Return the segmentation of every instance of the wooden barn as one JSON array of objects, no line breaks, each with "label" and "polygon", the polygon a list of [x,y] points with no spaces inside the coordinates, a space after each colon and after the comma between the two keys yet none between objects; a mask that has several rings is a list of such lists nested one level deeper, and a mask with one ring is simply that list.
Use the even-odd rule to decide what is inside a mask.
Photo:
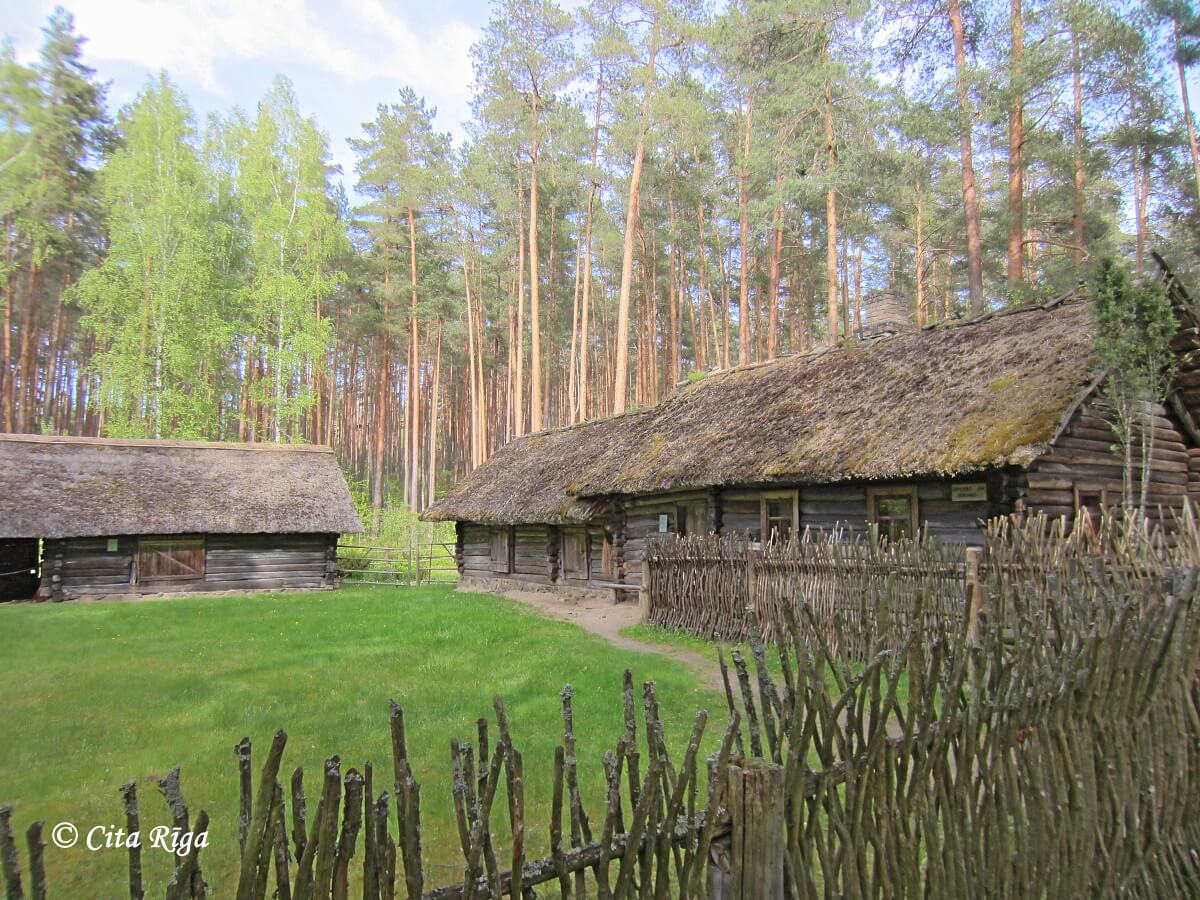
[{"label": "wooden barn", "polygon": [[[1090,303],[1070,296],[1044,305],[926,328],[714,373],[680,388],[657,406],[598,421],[524,436],[505,446],[427,512],[428,519],[456,521],[463,589],[546,588],[569,594],[637,588],[643,547],[655,533],[743,533],[754,539],[806,529],[861,531],[873,525],[884,538],[925,532],[936,538],[981,544],[985,519],[1023,509],[1069,518],[1120,502],[1123,470],[1093,343]],[[1200,372],[1187,361],[1168,405],[1151,410],[1155,438],[1148,500],[1152,507],[1181,508],[1189,490],[1200,500]],[[1197,348],[1195,308],[1173,281],[1170,293],[1184,327],[1175,342],[1182,356]]]},{"label": "wooden barn", "polygon": [[8,600],[31,595],[58,600],[90,595],[129,595],[173,592],[333,587],[336,580],[336,548],[339,534],[362,531],[347,485],[331,449],[322,447],[0,435],[0,574],[0,589]]}]

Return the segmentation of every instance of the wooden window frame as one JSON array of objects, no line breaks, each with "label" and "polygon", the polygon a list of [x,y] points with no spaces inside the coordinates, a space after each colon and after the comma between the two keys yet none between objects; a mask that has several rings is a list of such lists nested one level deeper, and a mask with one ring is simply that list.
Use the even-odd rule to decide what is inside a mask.
[{"label": "wooden window frame", "polygon": [[[515,536],[515,530],[513,526],[491,526],[489,536],[489,548],[491,571],[495,574],[511,574],[514,568]],[[505,542],[504,559],[498,559],[497,548],[497,541],[502,535]]]},{"label": "wooden window frame", "polygon": [[[205,581],[207,567],[207,546],[204,534],[188,534],[164,536],[138,536],[134,557],[135,564],[133,582],[138,584],[179,583]],[[178,549],[182,546],[198,554],[199,570],[176,573],[147,575],[144,557],[155,552],[162,552],[166,549]]]},{"label": "wooden window frame", "polygon": [[792,535],[799,533],[799,489],[763,491],[759,494],[760,505],[760,541],[768,541],[771,535],[768,526],[768,513],[770,501],[783,499],[790,500],[792,504],[791,531]]},{"label": "wooden window frame", "polygon": [[1073,510],[1075,522],[1079,520],[1079,516],[1082,511],[1088,511],[1089,526],[1093,528],[1100,523],[1092,520],[1091,512],[1085,505],[1083,501],[1084,497],[1099,496],[1101,513],[1110,508],[1109,499],[1109,489],[1104,485],[1085,482],[1074,482],[1072,486],[1073,498]]},{"label": "wooden window frame", "polygon": [[914,485],[906,486],[876,487],[867,489],[867,504],[868,524],[872,526],[878,526],[879,522],[877,504],[880,499],[905,498],[909,500],[909,538],[917,538],[920,534],[920,523],[918,487]]},{"label": "wooden window frame", "polygon": [[1108,493],[1108,488],[1100,484],[1081,483],[1077,482],[1072,484],[1073,496],[1073,507],[1077,511],[1083,507],[1082,498],[1085,496],[1099,495],[1101,507],[1105,509],[1109,508]]}]

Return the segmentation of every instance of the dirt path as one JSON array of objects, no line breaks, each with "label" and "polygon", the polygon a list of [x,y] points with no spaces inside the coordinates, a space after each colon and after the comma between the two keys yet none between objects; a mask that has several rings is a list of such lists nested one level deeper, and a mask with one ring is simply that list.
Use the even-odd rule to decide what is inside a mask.
[{"label": "dirt path", "polygon": [[[671,658],[691,667],[707,687],[723,695],[724,688],[714,649],[712,658],[695,652],[666,645],[642,642],[620,634],[621,630],[639,622],[640,612],[636,604],[628,603],[614,604],[606,600],[566,601],[550,594],[527,591],[506,592],[504,596],[527,605],[548,617],[573,623],[623,649]],[[890,737],[899,737],[901,733],[898,723],[893,719],[888,722],[887,730]],[[752,688],[758,703],[762,702],[756,684]],[[839,720],[845,723],[847,715],[844,709]]]},{"label": "dirt path", "polygon": [[656,655],[676,660],[693,668],[706,686],[723,694],[724,690],[714,648],[712,656],[708,657],[685,649],[640,641],[621,634],[622,629],[637,624],[640,620],[640,611],[636,604],[627,602],[614,604],[606,600],[564,600],[551,594],[529,591],[510,591],[503,595],[526,605],[545,616],[574,624],[625,650]]}]

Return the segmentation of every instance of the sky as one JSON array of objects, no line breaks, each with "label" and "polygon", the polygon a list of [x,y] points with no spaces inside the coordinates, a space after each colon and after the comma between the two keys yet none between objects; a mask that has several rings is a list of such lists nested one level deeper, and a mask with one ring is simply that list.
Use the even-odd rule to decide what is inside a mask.
[{"label": "sky", "polygon": [[[87,37],[83,56],[101,80],[111,82],[108,107],[114,112],[132,100],[150,76],[163,68],[186,93],[201,125],[209,112],[226,112],[235,105],[251,113],[278,73],[292,79],[302,108],[329,136],[332,159],[342,167],[345,187],[353,188],[353,157],[345,139],[361,135],[361,123],[374,118],[377,104],[393,101],[401,84],[410,86],[437,110],[437,127],[461,140],[468,116],[472,75],[470,49],[491,17],[488,0],[146,0],[72,0],[63,4],[75,17],[77,32]],[[23,62],[35,60],[42,40],[41,29],[56,3],[49,0],[6,0],[2,27]]]}]

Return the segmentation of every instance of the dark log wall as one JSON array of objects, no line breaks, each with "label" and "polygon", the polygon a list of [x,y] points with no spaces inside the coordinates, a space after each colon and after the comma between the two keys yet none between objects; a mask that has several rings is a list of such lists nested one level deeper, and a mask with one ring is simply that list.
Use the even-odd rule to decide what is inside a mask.
[{"label": "dark log wall", "polygon": [[[1115,418],[1111,405],[1099,395],[1080,406],[1049,452],[1034,462],[1025,475],[1024,505],[1029,511],[1043,512],[1052,517],[1066,516],[1070,523],[1074,520],[1076,499],[1080,492],[1104,491],[1109,506],[1121,504],[1123,485],[1123,457],[1111,424]],[[1148,515],[1157,517],[1159,508],[1181,510],[1188,491],[1190,466],[1187,440],[1165,408],[1155,404],[1148,412],[1154,438],[1151,459],[1151,473],[1148,495]],[[1141,468],[1139,452],[1134,452],[1135,493],[1140,487]]]},{"label": "dark log wall", "polygon": [[336,575],[336,535],[293,535],[207,535],[205,541],[205,574],[203,578],[172,583],[138,584],[134,573],[138,542],[137,536],[119,536],[115,552],[108,550],[108,538],[89,538],[45,541],[42,571],[42,592],[57,598],[88,595],[205,591],[316,588],[333,586]]},{"label": "dark log wall", "polygon": [[[474,523],[458,523],[459,573],[467,577],[547,586],[556,585],[600,589],[613,582],[641,586],[641,562],[648,540],[660,532],[660,516],[667,516],[667,531],[677,532],[684,507],[694,506],[709,532],[715,522],[724,534],[742,534],[758,540],[761,526],[761,498],[764,491],[776,492],[789,486],[773,485],[769,488],[733,489],[666,494],[615,502],[589,525],[589,578],[565,577],[560,547],[564,528],[578,527],[537,525],[491,526]],[[1011,478],[994,472],[961,480],[986,484],[986,501],[953,501],[951,480],[918,482],[918,515],[921,525],[933,538],[979,545],[984,541],[980,521],[1013,510],[1014,491]],[[867,485],[861,483],[799,487],[799,526],[824,533],[839,526],[846,535],[863,534],[867,528]],[[513,566],[508,573],[495,566],[491,558],[491,535],[498,528],[511,528],[513,537]],[[605,531],[612,537],[610,572],[602,569]]]},{"label": "dark log wall", "polygon": [[108,538],[82,538],[45,542],[43,550],[42,583],[44,591],[56,597],[67,595],[123,594],[131,592],[132,567],[138,539],[129,535],[116,538],[117,550],[108,551]]},{"label": "dark log wall", "polygon": [[[916,481],[918,492],[917,512],[920,524],[930,536],[947,541],[982,544],[980,521],[1012,510],[1012,498],[1008,496],[1006,478],[997,473],[962,478],[960,482],[986,485],[987,500],[981,501],[952,500],[953,480]],[[799,528],[824,533],[839,529],[848,536],[864,534],[868,526],[868,487],[910,486],[913,482],[868,484],[857,483],[799,486]],[[722,534],[748,534],[756,540],[761,536],[761,491],[729,490],[721,492]]]},{"label": "dark log wall", "polygon": [[551,566],[547,556],[552,528],[546,525],[519,525],[514,528],[515,539],[513,555],[513,571],[510,577],[516,580],[539,584],[551,584]]},{"label": "dark log wall", "polygon": [[1187,495],[1193,505],[1200,509],[1200,448],[1189,448],[1187,452],[1189,460],[1188,484]]},{"label": "dark log wall", "polygon": [[490,555],[490,529],[485,525],[461,523],[462,545],[460,567],[460,574],[472,576],[487,577],[493,573]]},{"label": "dark log wall", "polygon": [[336,560],[336,535],[208,535],[206,542],[206,577],[193,590],[226,590],[276,588],[314,588],[333,584],[327,567],[331,559]]},{"label": "dark log wall", "polygon": [[635,586],[641,586],[641,561],[648,540],[660,532],[660,516],[667,515],[668,531],[676,533],[679,527],[680,508],[689,505],[703,506],[707,511],[709,500],[707,493],[700,491],[693,491],[630,499],[624,504],[624,539],[621,549],[624,574],[623,582]]}]

